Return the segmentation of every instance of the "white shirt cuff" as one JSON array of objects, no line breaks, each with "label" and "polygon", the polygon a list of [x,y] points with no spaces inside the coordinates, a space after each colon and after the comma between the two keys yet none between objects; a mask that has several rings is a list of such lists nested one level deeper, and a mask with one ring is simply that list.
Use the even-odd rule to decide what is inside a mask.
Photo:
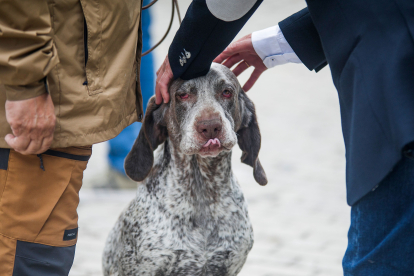
[{"label": "white shirt cuff", "polygon": [[252,33],[252,43],[254,48],[256,52],[263,61],[266,67],[269,68],[279,65],[287,63],[302,63],[288,43],[278,25],[263,30],[257,31]]}]

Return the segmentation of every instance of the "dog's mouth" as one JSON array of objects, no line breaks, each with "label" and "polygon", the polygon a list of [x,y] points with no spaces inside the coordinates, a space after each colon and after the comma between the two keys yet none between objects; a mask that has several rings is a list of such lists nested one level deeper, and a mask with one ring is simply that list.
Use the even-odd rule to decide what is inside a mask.
[{"label": "dog's mouth", "polygon": [[223,150],[224,148],[218,138],[213,138],[215,139],[210,139],[203,145],[199,151],[199,154],[203,156],[215,156]]},{"label": "dog's mouth", "polygon": [[206,147],[211,148],[218,147],[218,149],[221,145],[220,140],[216,138],[212,139],[209,139],[203,146],[203,148],[208,148]]}]

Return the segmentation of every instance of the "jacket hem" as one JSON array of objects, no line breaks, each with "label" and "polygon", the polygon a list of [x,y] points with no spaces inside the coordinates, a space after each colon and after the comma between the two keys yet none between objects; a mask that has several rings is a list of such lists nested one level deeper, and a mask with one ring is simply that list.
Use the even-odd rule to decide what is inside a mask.
[{"label": "jacket hem", "polygon": [[[109,140],[115,137],[125,128],[133,123],[137,121],[137,116],[135,108],[134,111],[123,119],[120,123],[114,127],[103,131],[85,134],[77,136],[71,136],[61,137],[57,136],[56,141],[53,142],[50,148],[64,148],[76,146],[88,146]],[[2,136],[0,142],[0,148],[11,148],[6,142]]]}]

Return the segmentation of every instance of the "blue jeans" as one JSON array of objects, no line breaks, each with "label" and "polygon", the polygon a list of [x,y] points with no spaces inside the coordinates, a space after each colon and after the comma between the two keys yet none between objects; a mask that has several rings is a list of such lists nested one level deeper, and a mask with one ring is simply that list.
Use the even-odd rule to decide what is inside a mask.
[{"label": "blue jeans", "polygon": [[414,276],[414,156],[412,151],[406,151],[403,158],[378,186],[354,205],[351,210],[351,224],[348,235],[348,247],[343,260],[344,276]]}]

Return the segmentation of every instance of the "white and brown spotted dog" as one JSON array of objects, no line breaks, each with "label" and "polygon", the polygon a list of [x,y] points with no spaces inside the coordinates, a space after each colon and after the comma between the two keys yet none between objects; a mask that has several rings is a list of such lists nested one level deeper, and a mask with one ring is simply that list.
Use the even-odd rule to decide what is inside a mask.
[{"label": "white and brown spotted dog", "polygon": [[231,169],[231,149],[237,142],[243,152],[241,161],[253,167],[255,180],[262,185],[267,184],[266,176],[258,158],[261,140],[253,103],[247,97],[234,74],[227,67],[214,63],[206,76],[187,81],[179,80],[174,81],[170,89],[171,100],[168,104],[156,105],[154,97],[150,100],[140,133],[131,151],[126,159],[125,168],[129,177],[136,181],[143,181],[138,187],[137,195],[120,217],[108,238],[103,258],[104,276],[136,275],[167,276],[222,276],[238,275],[253,244],[253,232],[243,194]]}]

